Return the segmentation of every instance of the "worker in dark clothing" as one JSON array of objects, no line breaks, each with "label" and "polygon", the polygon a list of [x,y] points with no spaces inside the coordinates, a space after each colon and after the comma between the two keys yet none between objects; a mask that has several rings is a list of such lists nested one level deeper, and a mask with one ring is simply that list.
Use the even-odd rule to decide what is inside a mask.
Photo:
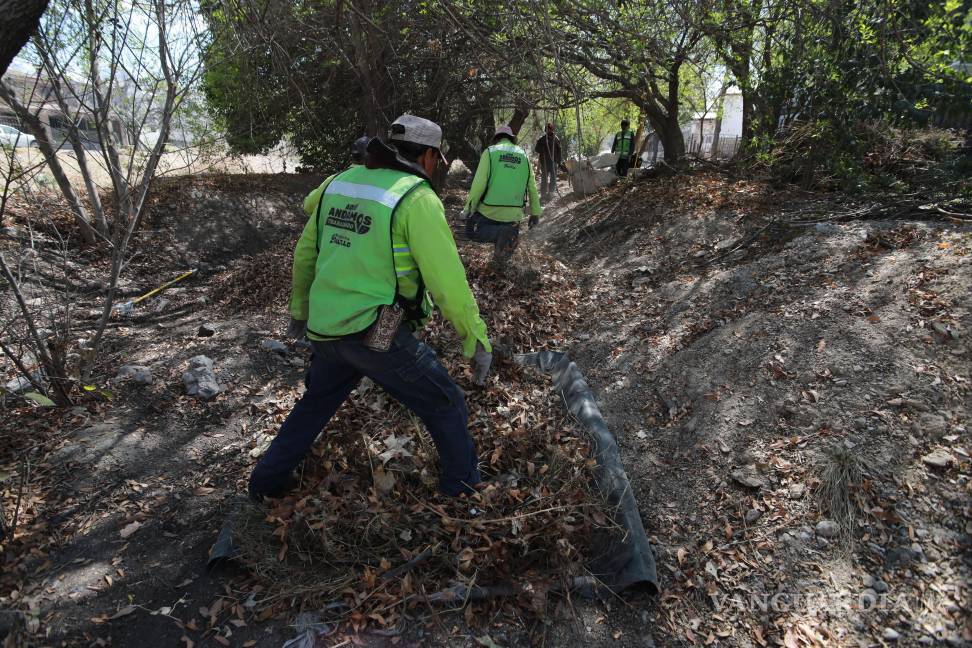
[{"label": "worker in dark clothing", "polygon": [[351,148],[351,157],[352,165],[363,165],[365,162],[367,148],[371,138],[367,136],[362,136],[354,141]]},{"label": "worker in dark clothing", "polygon": [[557,169],[562,165],[562,158],[560,140],[555,134],[553,123],[546,123],[545,135],[538,139],[535,150],[539,157],[540,173],[541,177],[540,190],[541,201],[545,203],[553,194],[556,190]]},{"label": "worker in dark clothing", "polygon": [[621,123],[621,130],[615,136],[611,151],[620,154],[616,166],[616,172],[621,177],[625,177],[631,164],[634,153],[634,134],[630,129],[630,121],[624,118]]}]

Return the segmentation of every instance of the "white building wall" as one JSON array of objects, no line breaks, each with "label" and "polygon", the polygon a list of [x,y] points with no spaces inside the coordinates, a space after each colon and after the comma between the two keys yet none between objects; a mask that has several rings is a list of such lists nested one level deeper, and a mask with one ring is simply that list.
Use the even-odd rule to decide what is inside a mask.
[{"label": "white building wall", "polygon": [[743,108],[742,95],[738,93],[734,93],[725,95],[723,106],[723,118],[720,137],[740,137],[742,132],[742,126]]}]

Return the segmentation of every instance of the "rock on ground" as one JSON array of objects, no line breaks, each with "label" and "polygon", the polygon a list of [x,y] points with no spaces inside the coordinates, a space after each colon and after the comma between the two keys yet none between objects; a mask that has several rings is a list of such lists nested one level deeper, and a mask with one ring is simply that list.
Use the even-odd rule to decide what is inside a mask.
[{"label": "rock on ground", "polygon": [[153,384],[154,379],[153,375],[148,367],[141,365],[125,365],[120,368],[115,377],[115,382],[129,381],[136,384],[145,385]]},{"label": "rock on ground", "polygon": [[839,528],[837,524],[830,520],[822,520],[815,526],[815,531],[818,536],[825,538],[832,538],[837,535]]},{"label": "rock on ground", "polygon": [[763,479],[752,465],[746,467],[737,469],[731,472],[732,479],[738,483],[749,488],[757,489],[762,487],[765,483]]},{"label": "rock on ground", "polygon": [[941,469],[947,468],[953,462],[953,457],[949,451],[940,448],[923,456],[922,459],[923,463],[931,467]]},{"label": "rock on ground", "polygon": [[213,369],[214,364],[213,360],[202,354],[189,359],[189,370],[183,374],[183,382],[185,386],[187,395],[199,397],[207,401],[220,393],[221,389]]},{"label": "rock on ground", "polygon": [[288,347],[282,342],[272,339],[264,339],[261,344],[261,348],[267,351],[284,355],[288,353]]}]

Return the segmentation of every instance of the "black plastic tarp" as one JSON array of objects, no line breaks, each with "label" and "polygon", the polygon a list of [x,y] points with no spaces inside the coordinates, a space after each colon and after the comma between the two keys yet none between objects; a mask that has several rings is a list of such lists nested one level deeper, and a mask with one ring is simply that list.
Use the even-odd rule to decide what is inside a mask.
[{"label": "black plastic tarp", "polygon": [[[614,436],[606,425],[588,384],[576,364],[565,353],[545,351],[514,356],[514,361],[519,365],[535,367],[551,376],[555,388],[563,397],[570,412],[585,428],[594,442],[594,453],[597,464],[595,477],[598,488],[614,511],[616,520],[626,531],[618,546],[609,548],[595,564],[590,566],[592,573],[603,586],[616,593],[632,587],[645,588],[657,594],[658,584],[654,558],[629,481],[622,465],[618,446]],[[580,588],[587,594],[598,594],[588,586]]]}]

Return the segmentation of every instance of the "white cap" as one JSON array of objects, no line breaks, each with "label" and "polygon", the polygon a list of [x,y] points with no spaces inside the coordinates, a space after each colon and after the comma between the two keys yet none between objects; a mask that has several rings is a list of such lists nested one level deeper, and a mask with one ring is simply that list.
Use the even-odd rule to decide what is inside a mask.
[{"label": "white cap", "polygon": [[440,149],[442,144],[442,129],[434,122],[417,116],[405,114],[399,117],[392,123],[389,138],[393,141],[405,141]]},{"label": "white cap", "polygon": [[502,125],[496,128],[494,136],[502,135],[506,135],[512,138],[516,137],[515,136],[510,126],[508,125]]},{"label": "white cap", "polygon": [[437,149],[442,162],[448,166],[448,161],[444,154],[441,127],[434,122],[417,116],[405,114],[397,118],[391,125],[389,136],[390,141],[397,141],[410,142],[431,147]]}]

